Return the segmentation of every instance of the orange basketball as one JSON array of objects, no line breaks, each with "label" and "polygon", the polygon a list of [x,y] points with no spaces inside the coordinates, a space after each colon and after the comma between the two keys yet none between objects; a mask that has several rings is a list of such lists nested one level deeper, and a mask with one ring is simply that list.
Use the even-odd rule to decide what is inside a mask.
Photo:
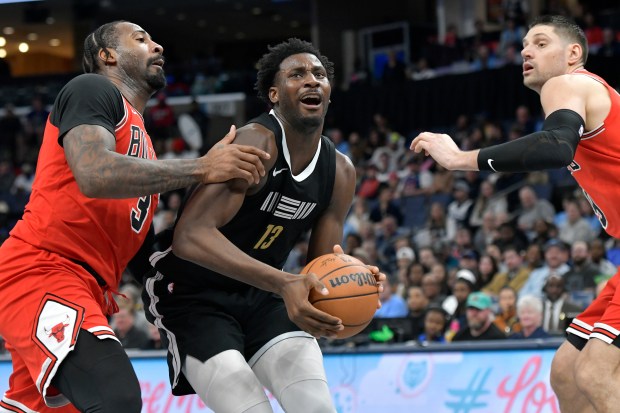
[{"label": "orange basketball", "polygon": [[318,257],[311,261],[301,272],[305,273],[314,273],[323,283],[329,291],[329,295],[324,296],[314,290],[310,292],[309,301],[318,309],[341,319],[345,328],[338,333],[338,338],[348,338],[362,331],[371,321],[377,309],[378,295],[378,286],[374,276],[366,266],[357,258],[344,254],[329,253]]}]

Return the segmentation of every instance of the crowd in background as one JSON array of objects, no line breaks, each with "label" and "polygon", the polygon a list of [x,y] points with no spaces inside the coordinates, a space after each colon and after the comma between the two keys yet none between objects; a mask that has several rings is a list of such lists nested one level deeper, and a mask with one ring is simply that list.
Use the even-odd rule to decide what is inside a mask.
[{"label": "crowd in background", "polygon": [[[562,335],[568,322],[595,297],[620,264],[620,244],[606,236],[588,200],[566,169],[525,174],[513,173],[450,172],[439,166],[431,159],[408,150],[411,132],[395,130],[390,124],[389,113],[375,113],[368,130],[345,133],[334,124],[324,131],[342,153],[350,157],[357,169],[358,180],[355,200],[345,224],[344,251],[380,268],[389,277],[381,298],[382,306],[362,338],[372,341],[415,341],[421,343],[484,339],[533,338]],[[459,38],[452,25],[440,47],[430,39],[428,50],[410,67],[391,56],[380,81],[388,83],[411,79],[419,81],[444,74],[458,72],[465,62],[469,71],[519,63],[526,13],[507,14],[501,32],[486,33],[483,21],[477,24],[478,32],[470,38]],[[37,155],[50,104],[41,96],[33,96],[26,116],[17,116],[11,103],[0,120],[0,242],[5,239],[27,204],[34,177]],[[190,83],[172,83],[145,112],[146,126],[160,158],[195,157],[205,152],[207,148],[191,148],[179,132],[177,125],[179,113],[165,101],[169,95],[213,93],[219,91],[217,79],[196,71]],[[496,120],[460,115],[448,131],[460,148],[470,150],[508,141],[540,129],[543,120],[531,115],[526,106],[519,106],[511,119]],[[159,332],[145,320],[140,301],[140,284],[127,273],[118,298],[120,310],[111,320],[117,335],[126,348],[161,349]],[[591,53],[606,56],[620,56],[619,33],[612,28],[597,26],[596,16],[586,10],[579,21],[587,33]],[[157,233],[173,224],[184,194],[182,190],[163,194],[153,223]],[[291,253],[284,269],[295,273],[305,266],[306,241],[300,241]],[[203,135],[207,137],[209,117],[195,101],[188,113],[195,120]],[[351,79],[351,83],[368,81],[374,76],[359,70]],[[387,321],[398,320],[406,333],[397,335],[385,333],[394,330]]]}]

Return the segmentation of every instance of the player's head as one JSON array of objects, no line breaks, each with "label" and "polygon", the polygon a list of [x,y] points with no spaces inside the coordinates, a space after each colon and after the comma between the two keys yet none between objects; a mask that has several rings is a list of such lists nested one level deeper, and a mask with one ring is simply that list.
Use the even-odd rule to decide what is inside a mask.
[{"label": "player's head", "polygon": [[258,97],[273,106],[279,107],[279,111],[289,115],[301,113],[304,119],[322,119],[326,113],[331,91],[331,82],[334,76],[333,64],[310,43],[296,38],[291,38],[286,41],[274,46],[268,46],[269,52],[262,56],[258,63],[257,81],[255,87],[258,93]]},{"label": "player's head", "polygon": [[120,20],[104,24],[88,35],[85,40],[82,65],[85,73],[104,73],[110,68],[115,68],[121,72],[126,81],[144,83],[152,92],[165,87],[166,81],[163,69],[163,47],[153,41],[147,32],[137,25],[126,21]]},{"label": "player's head", "polygon": [[538,91],[549,78],[568,73],[572,70],[585,65],[588,53],[588,47],[586,38],[582,29],[570,19],[563,16],[553,15],[547,15],[536,18],[530,23],[528,32],[523,41],[524,48],[522,54],[524,61],[524,83],[529,87]]}]

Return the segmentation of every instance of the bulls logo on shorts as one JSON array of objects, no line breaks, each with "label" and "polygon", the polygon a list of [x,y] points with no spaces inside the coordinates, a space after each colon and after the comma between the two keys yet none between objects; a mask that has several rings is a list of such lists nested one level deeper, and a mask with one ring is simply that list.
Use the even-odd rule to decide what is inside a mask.
[{"label": "bulls logo on shorts", "polygon": [[35,341],[46,350],[47,355],[53,358],[63,358],[75,344],[77,338],[77,334],[83,319],[84,309],[55,295],[47,294],[42,301],[38,315],[38,319],[33,333]]}]

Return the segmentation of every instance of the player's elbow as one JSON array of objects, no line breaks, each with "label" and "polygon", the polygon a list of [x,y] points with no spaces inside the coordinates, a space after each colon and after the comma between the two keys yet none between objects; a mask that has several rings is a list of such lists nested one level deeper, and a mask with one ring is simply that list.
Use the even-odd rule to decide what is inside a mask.
[{"label": "player's elbow", "polygon": [[98,185],[95,178],[87,176],[76,177],[76,182],[81,193],[85,196],[89,198],[101,198],[105,196],[102,190],[101,185]]}]

